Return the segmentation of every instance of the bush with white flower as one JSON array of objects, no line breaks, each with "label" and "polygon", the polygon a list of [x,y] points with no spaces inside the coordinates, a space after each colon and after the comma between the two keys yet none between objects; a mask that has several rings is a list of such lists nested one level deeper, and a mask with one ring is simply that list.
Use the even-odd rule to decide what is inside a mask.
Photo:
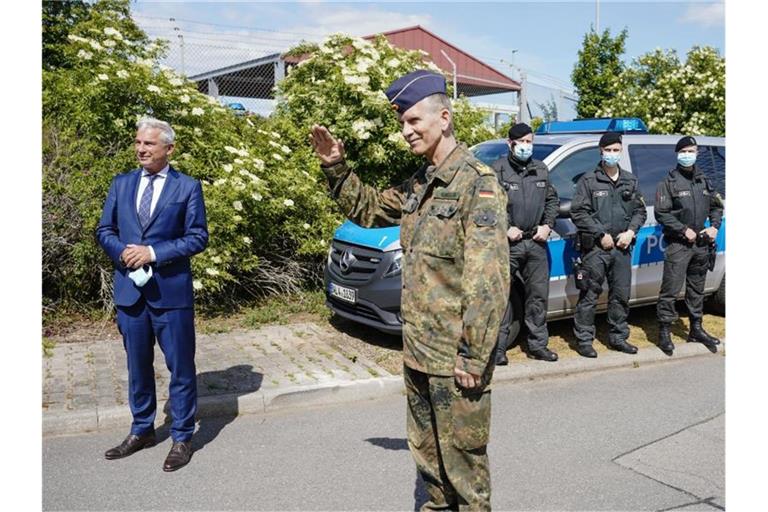
[{"label": "bush with white flower", "polygon": [[689,51],[685,62],[681,62],[674,50],[668,51],[657,49],[638,58],[615,79],[616,95],[601,105],[597,116],[631,116],[643,118],[651,133],[676,133],[694,135],[725,136],[725,61],[713,47],[695,47]]},{"label": "bush with white flower", "polygon": [[[381,186],[408,176],[421,162],[410,154],[399,132],[400,126],[382,91],[395,77],[425,66],[421,54],[393,48],[382,38],[372,42],[340,36],[331,37],[321,45],[303,45],[295,51],[310,57],[292,70],[280,86],[277,112],[269,118],[237,117],[215,99],[199,92],[195,84],[159,64],[168,43],[150,40],[131,19],[128,0],[103,0],[83,5],[87,13],[71,24],[56,23],[44,24],[44,55],[51,55],[43,70],[43,277],[45,306],[52,308],[67,302],[94,306],[111,304],[111,264],[95,241],[94,233],[111,180],[116,174],[138,167],[133,148],[136,121],[147,114],[168,121],[178,134],[171,164],[177,169],[202,181],[210,236],[208,248],[192,259],[195,293],[203,305],[235,305],[242,297],[290,290],[317,283],[333,232],[343,219],[328,194],[326,181],[307,140],[312,123],[324,123],[345,141],[350,161],[363,170],[364,177]],[[470,143],[492,136],[482,131],[482,116],[465,101],[456,103],[456,122],[460,140]],[[45,30],[59,30],[68,26],[65,37],[49,38]]]}]

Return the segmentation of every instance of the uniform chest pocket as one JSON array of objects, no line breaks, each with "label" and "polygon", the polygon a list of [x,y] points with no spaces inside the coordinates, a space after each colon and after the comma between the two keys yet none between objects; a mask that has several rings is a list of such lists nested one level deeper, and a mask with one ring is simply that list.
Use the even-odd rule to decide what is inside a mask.
[{"label": "uniform chest pocket", "polygon": [[693,194],[692,190],[688,189],[676,189],[672,195],[673,205],[674,208],[677,209],[688,207],[692,202],[693,198]]},{"label": "uniform chest pocket", "polygon": [[418,243],[416,249],[427,254],[443,258],[452,258],[456,257],[459,241],[459,228],[461,217],[457,213],[459,208],[458,200],[435,199],[430,205],[426,215],[418,229],[419,233],[414,233],[414,239],[418,238]]}]

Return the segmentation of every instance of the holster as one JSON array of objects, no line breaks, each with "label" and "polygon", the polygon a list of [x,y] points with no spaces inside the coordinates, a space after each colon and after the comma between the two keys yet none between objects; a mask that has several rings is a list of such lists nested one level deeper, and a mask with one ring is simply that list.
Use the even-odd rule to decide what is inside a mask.
[{"label": "holster", "polygon": [[583,232],[579,232],[576,237],[575,246],[577,250],[583,254],[587,254],[594,248],[596,243],[595,238],[591,233]]}]

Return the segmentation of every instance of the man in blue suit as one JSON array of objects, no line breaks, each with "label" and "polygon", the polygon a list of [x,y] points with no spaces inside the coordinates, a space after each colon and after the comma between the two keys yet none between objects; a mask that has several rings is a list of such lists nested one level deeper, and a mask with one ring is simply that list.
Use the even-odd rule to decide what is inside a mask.
[{"label": "man in blue suit", "polygon": [[99,243],[115,264],[114,291],[118,328],[122,335],[127,357],[129,380],[129,403],[133,419],[130,433],[121,444],[105,453],[107,459],[123,458],[156,443],[154,428],[156,401],[153,361],[155,339],[159,344],[171,375],[170,385],[171,435],[173,444],[163,466],[164,471],[173,471],[187,464],[192,456],[191,439],[194,430],[197,401],[196,385],[193,292],[190,257],[204,250],[209,239],[201,182],[170,168],[169,159],[174,149],[175,133],[168,123],[150,118],[138,121],[135,148],[141,168],[117,176],[113,179],[96,233]]}]

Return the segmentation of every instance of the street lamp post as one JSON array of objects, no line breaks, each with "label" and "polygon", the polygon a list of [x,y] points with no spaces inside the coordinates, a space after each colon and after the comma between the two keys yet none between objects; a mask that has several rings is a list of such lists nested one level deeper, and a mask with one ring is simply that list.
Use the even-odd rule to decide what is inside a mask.
[{"label": "street lamp post", "polygon": [[185,70],[185,48],[183,34],[181,34],[181,29],[177,26],[175,24],[176,21],[175,18],[169,18],[170,22],[174,23],[173,28],[174,32],[178,32],[177,37],[179,41],[180,51],[180,67],[182,75],[186,75]]}]

